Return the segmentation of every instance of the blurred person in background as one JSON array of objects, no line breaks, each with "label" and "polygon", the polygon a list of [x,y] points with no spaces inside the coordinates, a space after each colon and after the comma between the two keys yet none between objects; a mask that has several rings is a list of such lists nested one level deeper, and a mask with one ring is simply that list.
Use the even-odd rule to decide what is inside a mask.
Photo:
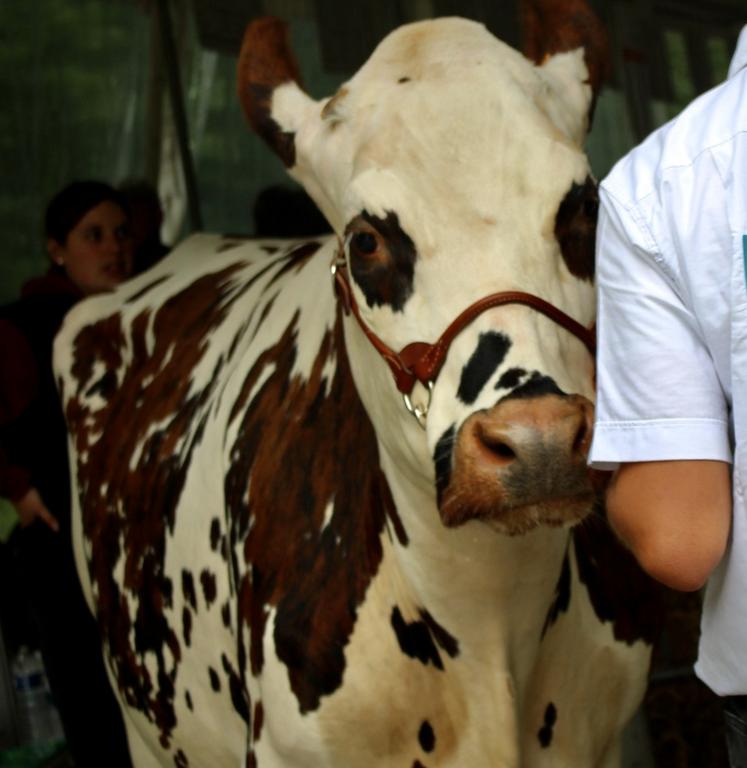
[{"label": "blurred person in background", "polygon": [[86,605],[76,572],[71,537],[69,470],[66,427],[52,369],[52,343],[66,313],[83,297],[112,290],[131,274],[133,249],[127,205],[123,196],[109,185],[95,181],[76,181],[65,187],[48,204],[45,219],[46,248],[52,264],[46,273],[24,284],[19,300],[0,309],[0,494],[12,501],[20,519],[9,543],[14,556],[14,589],[23,592],[32,618],[53,695],[61,717],[68,746],[77,768],[117,768],[130,765],[122,716],[107,679],[96,622]]},{"label": "blurred person in background", "polygon": [[134,251],[133,260],[133,274],[137,275],[147,270],[164,257],[169,251],[169,247],[162,242],[160,232],[163,221],[163,212],[159,196],[154,186],[146,180],[133,179],[122,182],[119,186],[119,190],[123,196],[129,209],[131,230]]}]

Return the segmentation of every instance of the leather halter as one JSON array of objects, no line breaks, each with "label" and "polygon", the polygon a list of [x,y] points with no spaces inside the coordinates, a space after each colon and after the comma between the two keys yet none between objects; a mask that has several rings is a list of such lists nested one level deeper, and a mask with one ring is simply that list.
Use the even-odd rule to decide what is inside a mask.
[{"label": "leather halter", "polygon": [[408,409],[423,427],[427,406],[413,406],[409,398],[417,380],[428,389],[430,403],[430,392],[441,368],[451,344],[457,335],[478,316],[489,309],[506,304],[521,304],[532,308],[555,322],[578,338],[594,357],[596,348],[595,327],[587,328],[550,303],[534,295],[518,291],[508,291],[493,293],[478,300],[464,310],[446,329],[435,343],[412,342],[397,353],[382,341],[363,320],[350,285],[345,260],[338,254],[331,266],[337,294],[346,314],[352,313],[369,341],[389,366],[398,389],[402,393]]}]

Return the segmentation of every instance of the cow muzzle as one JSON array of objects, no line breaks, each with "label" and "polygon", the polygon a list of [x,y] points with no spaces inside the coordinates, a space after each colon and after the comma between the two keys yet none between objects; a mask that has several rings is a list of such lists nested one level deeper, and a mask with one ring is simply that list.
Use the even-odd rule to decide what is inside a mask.
[{"label": "cow muzzle", "polygon": [[482,520],[501,532],[512,535],[522,534],[539,525],[562,526],[575,524],[592,511],[604,481],[603,474],[588,469],[586,460],[592,436],[593,404],[581,395],[546,394],[536,397],[503,399],[490,409],[477,412],[466,420],[456,436],[452,456],[452,468],[448,481],[439,493],[439,510],[444,526],[455,527],[474,519]]}]

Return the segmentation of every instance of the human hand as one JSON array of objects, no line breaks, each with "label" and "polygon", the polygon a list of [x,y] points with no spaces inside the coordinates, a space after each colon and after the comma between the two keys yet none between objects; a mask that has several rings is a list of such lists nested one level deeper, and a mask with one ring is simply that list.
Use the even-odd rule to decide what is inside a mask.
[{"label": "human hand", "polygon": [[38,492],[35,488],[31,487],[22,498],[15,502],[14,505],[19,516],[20,527],[24,528],[32,524],[36,519],[40,519],[50,528],[56,532],[59,530],[59,524],[57,520],[47,508]]}]

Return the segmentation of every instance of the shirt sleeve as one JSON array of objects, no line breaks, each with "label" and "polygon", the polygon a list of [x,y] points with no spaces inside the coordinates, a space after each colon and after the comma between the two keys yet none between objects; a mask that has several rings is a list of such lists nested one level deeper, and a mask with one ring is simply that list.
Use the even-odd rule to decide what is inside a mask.
[{"label": "shirt sleeve", "polygon": [[597,469],[614,469],[619,463],[664,460],[718,460],[731,462],[727,402],[696,318],[683,299],[672,264],[660,251],[643,218],[635,208],[627,208],[603,189],[597,239],[598,343],[595,430],[588,462]]}]

